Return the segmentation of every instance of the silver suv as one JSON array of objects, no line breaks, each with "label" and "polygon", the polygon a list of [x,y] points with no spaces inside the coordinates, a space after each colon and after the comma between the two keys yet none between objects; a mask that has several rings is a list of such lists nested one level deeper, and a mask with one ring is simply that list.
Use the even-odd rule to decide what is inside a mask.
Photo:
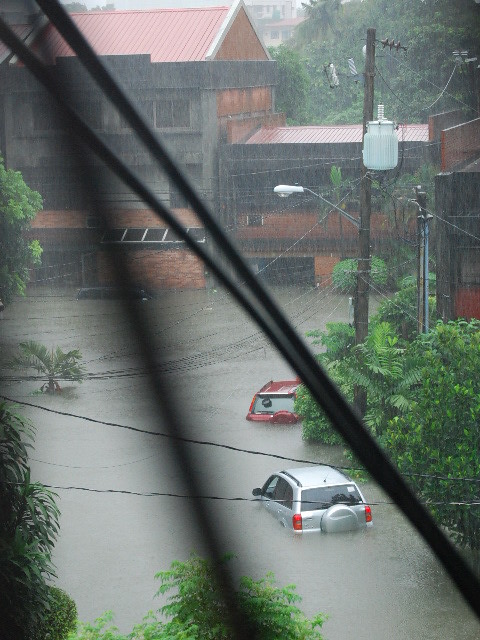
[{"label": "silver suv", "polygon": [[372,525],[372,513],[357,484],[337,468],[325,465],[297,468],[278,472],[268,478],[262,488],[255,488],[252,492],[254,496],[259,496],[264,505],[284,527],[291,529],[297,534],[308,531],[337,532],[350,531]]}]

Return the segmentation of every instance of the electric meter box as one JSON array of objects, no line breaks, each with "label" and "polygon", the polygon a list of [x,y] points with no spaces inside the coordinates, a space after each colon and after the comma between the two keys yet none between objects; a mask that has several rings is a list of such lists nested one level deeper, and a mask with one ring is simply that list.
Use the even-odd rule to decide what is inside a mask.
[{"label": "electric meter box", "polygon": [[366,168],[376,170],[387,170],[395,168],[398,163],[398,138],[395,131],[395,126],[393,122],[385,119],[367,122],[367,132],[364,137],[363,156],[363,162]]}]

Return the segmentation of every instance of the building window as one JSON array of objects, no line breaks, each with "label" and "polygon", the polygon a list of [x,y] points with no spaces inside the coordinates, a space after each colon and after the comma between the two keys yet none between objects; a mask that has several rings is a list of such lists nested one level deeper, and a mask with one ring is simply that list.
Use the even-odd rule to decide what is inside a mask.
[{"label": "building window", "polygon": [[247,225],[250,226],[263,226],[264,222],[264,220],[263,215],[259,214],[248,214],[247,217]]},{"label": "building window", "polygon": [[169,189],[170,199],[170,207],[173,208],[184,209],[192,207],[183,194],[171,180]]},{"label": "building window", "polygon": [[279,39],[279,31],[277,30],[273,31],[271,31],[271,36],[270,36],[272,40]]},{"label": "building window", "polygon": [[168,100],[158,100],[156,103],[156,128],[190,128],[190,101],[187,99],[172,99]]}]

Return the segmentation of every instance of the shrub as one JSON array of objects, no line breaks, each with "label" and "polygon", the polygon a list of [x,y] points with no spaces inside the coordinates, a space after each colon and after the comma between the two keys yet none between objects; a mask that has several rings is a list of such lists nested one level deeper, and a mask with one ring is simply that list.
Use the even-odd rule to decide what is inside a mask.
[{"label": "shrub", "polygon": [[[333,269],[332,274],[333,284],[344,293],[354,293],[356,289],[357,277],[357,259],[346,259],[336,264]],[[388,273],[385,262],[380,257],[372,256],[371,263],[371,283],[378,287],[382,287],[387,283]]]},{"label": "shrub", "polygon": [[68,594],[55,586],[51,586],[49,590],[50,602],[50,609],[43,623],[39,628],[31,640],[66,640],[70,632],[74,631],[76,626],[77,612],[76,604]]}]

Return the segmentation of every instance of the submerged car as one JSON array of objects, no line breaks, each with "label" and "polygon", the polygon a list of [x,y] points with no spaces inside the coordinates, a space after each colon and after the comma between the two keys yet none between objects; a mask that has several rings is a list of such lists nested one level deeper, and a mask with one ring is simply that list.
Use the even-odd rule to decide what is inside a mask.
[{"label": "submerged car", "polygon": [[277,424],[292,424],[301,420],[294,410],[294,403],[296,396],[296,390],[301,383],[299,379],[296,380],[270,381],[263,386],[253,397],[246,419],[252,421],[270,422]]},{"label": "submerged car", "polygon": [[133,299],[145,301],[151,298],[150,294],[142,288],[137,287],[99,286],[93,287],[85,287],[78,290],[76,297],[77,300],[88,299]]},{"label": "submerged car", "polygon": [[342,532],[358,530],[372,525],[372,509],[366,502],[357,484],[339,469],[326,465],[317,466],[296,468],[278,472],[270,476],[261,488],[255,488],[252,492],[282,525],[297,534],[308,532]]}]

